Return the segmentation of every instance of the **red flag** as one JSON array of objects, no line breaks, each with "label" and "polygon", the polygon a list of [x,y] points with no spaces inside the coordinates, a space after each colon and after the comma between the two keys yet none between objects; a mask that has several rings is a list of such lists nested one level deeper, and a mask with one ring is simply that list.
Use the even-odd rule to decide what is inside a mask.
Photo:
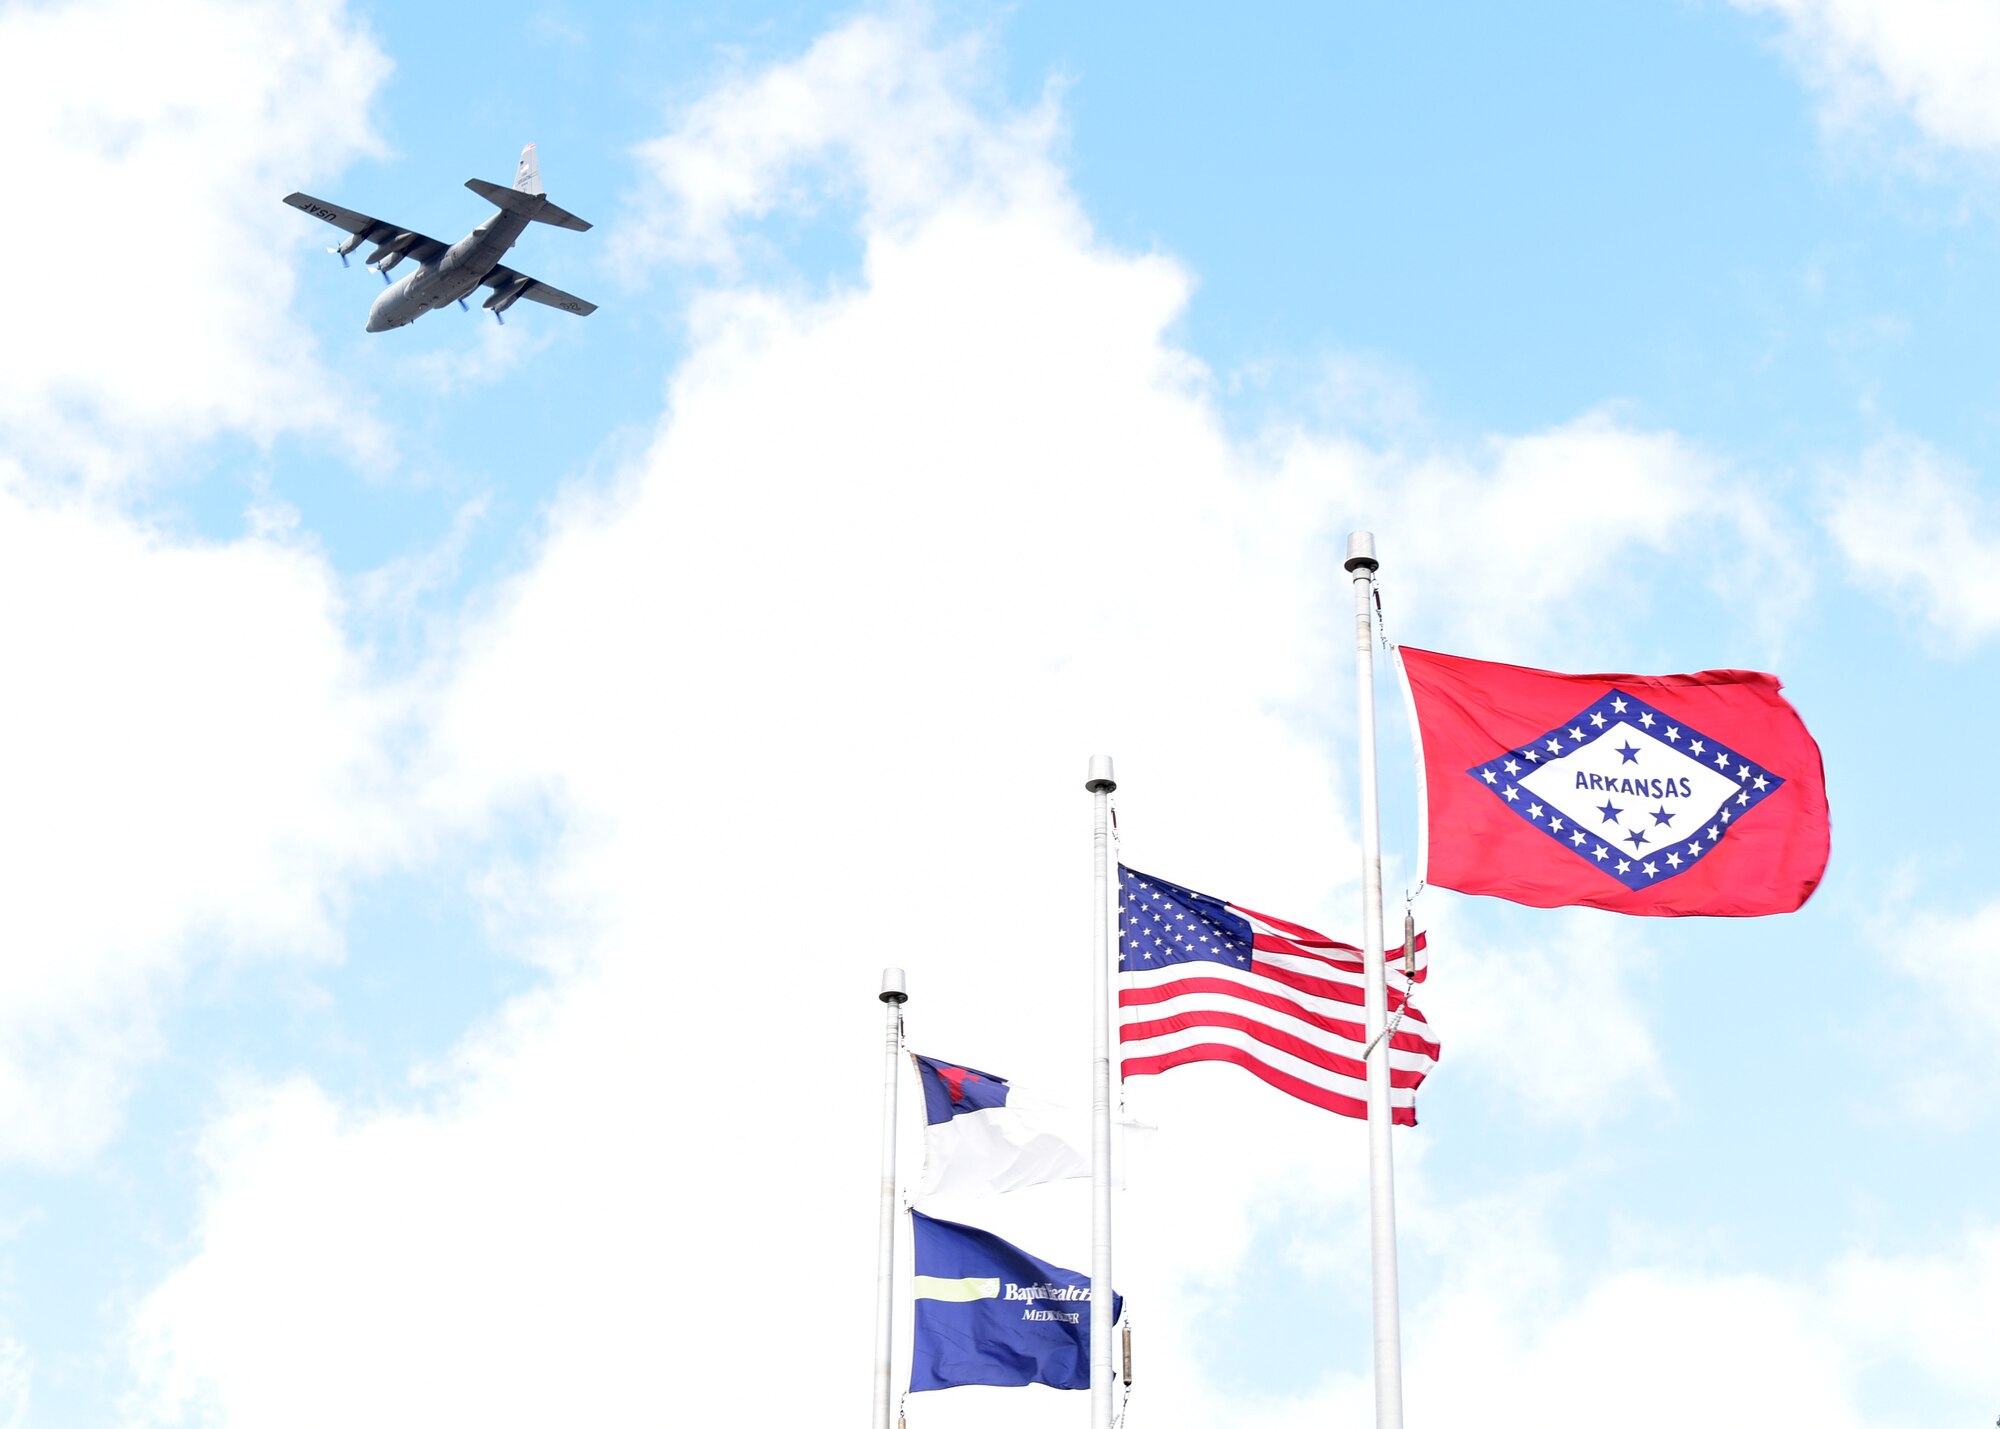
[{"label": "red flag", "polygon": [[1436,886],[1543,907],[1578,905],[1646,916],[1756,916],[1795,910],[1821,881],[1830,846],[1821,752],[1771,674],[1730,670],[1653,677],[1616,674],[1570,675],[1402,648],[1398,655],[1413,706],[1425,794],[1426,881]]}]

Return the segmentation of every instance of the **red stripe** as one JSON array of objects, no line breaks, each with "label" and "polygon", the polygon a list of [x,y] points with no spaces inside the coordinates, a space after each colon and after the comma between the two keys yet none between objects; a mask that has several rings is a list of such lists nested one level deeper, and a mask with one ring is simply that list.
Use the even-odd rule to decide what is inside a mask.
[{"label": "red stripe", "polygon": [[[1195,976],[1152,987],[1120,989],[1119,1000],[1120,1007],[1148,1006],[1166,1002],[1184,994],[1203,993],[1232,996],[1291,1016],[1360,1045],[1365,1045],[1367,1036],[1364,1023],[1333,1018],[1312,1011],[1288,999],[1226,979]],[[1412,1031],[1399,1030],[1390,1038],[1391,1046],[1397,1049],[1438,1057],[1438,1046]]]},{"label": "red stripe", "polygon": [[[1174,1067],[1200,1061],[1226,1062],[1240,1067],[1277,1088],[1305,1102],[1354,1119],[1367,1120],[1367,1107],[1364,1099],[1333,1092],[1266,1065],[1249,1052],[1222,1044],[1202,1044],[1163,1054],[1125,1059],[1121,1063],[1121,1074],[1125,1077],[1156,1074]],[[1392,1125],[1416,1125],[1415,1107],[1391,1107]]]},{"label": "red stripe", "polygon": [[[1253,965],[1252,972],[1306,994],[1358,1006],[1365,1006],[1364,989],[1348,983],[1319,978],[1261,961]],[[1403,1007],[1407,995],[1390,986],[1387,990],[1387,1007],[1392,1014]],[[1412,1006],[1407,1013],[1413,1020],[1424,1021],[1421,1013]]]},{"label": "red stripe", "polygon": [[[1239,914],[1266,924],[1280,935],[1287,936],[1305,946],[1338,949],[1351,953],[1357,960],[1363,956],[1363,950],[1357,946],[1336,940],[1300,925],[1237,905],[1226,905]],[[1420,930],[1415,933],[1414,946],[1417,951],[1427,951],[1427,932]]]},{"label": "red stripe", "polygon": [[[1326,1070],[1365,1083],[1367,1070],[1361,1060],[1332,1050],[1241,1014],[1197,1009],[1149,1021],[1128,1023],[1120,1028],[1120,1042],[1139,1042],[1158,1036],[1192,1030],[1199,1027],[1219,1027],[1241,1032],[1271,1047]],[[1390,1068],[1390,1086],[1413,1089],[1421,1085],[1427,1071]]]},{"label": "red stripe", "polygon": [[[1253,947],[1259,951],[1284,952],[1315,959],[1335,966],[1352,967],[1358,970],[1362,967],[1360,950],[1353,949],[1355,956],[1351,958],[1330,957],[1306,944],[1276,935],[1257,931],[1253,936]],[[1321,944],[1322,947],[1334,945]]]},{"label": "red stripe", "polygon": [[1325,935],[1301,925],[1247,908],[1241,905],[1226,905],[1239,914],[1262,922],[1296,939],[1319,946],[1348,948],[1358,953],[1357,949],[1329,938]]},{"label": "red stripe", "polygon": [[[1253,931],[1253,947],[1258,951],[1283,952],[1313,958],[1331,965],[1360,972],[1364,970],[1364,955],[1362,950],[1349,945],[1322,940],[1319,944],[1311,946],[1279,936]],[[1314,950],[1314,946],[1335,948],[1351,953],[1351,957],[1330,957]],[[1386,961],[1393,967],[1402,957],[1399,945],[1386,950]],[[1427,948],[1427,935],[1420,931],[1415,938],[1415,950],[1422,951]],[[1427,963],[1419,967],[1413,980],[1420,983],[1426,979],[1429,970]]]}]

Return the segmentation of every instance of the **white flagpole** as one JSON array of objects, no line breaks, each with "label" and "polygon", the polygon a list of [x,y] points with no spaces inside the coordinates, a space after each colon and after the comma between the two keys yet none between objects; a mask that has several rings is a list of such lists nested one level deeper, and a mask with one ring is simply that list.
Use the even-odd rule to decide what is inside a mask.
[{"label": "white flagpole", "polygon": [[1372,1256],[1374,1380],[1377,1429],[1402,1429],[1402,1404],[1389,1058],[1386,979],[1373,685],[1373,588],[1377,562],[1372,532],[1350,533],[1345,569],[1351,574],[1355,603],[1360,783],[1363,856],[1363,918],[1366,1031],[1374,1050],[1367,1063],[1367,1085]]},{"label": "white flagpole", "polygon": [[1093,1197],[1090,1318],[1092,1423],[1095,1429],[1110,1429],[1113,1418],[1113,1301],[1111,1235],[1111,1097],[1108,822],[1108,796],[1116,787],[1111,756],[1093,755],[1085,788],[1093,795],[1094,915],[1093,921],[1094,1057],[1092,1093],[1093,1125],[1092,1183]]},{"label": "white flagpole", "polygon": [[901,1055],[901,1006],[907,999],[904,974],[900,968],[885,968],[878,998],[886,1005],[885,1056],[881,1171],[873,1425],[878,1429],[889,1429],[893,1396],[891,1392],[894,1293],[893,1254],[897,1228],[897,1187],[896,1164],[897,1103]]}]

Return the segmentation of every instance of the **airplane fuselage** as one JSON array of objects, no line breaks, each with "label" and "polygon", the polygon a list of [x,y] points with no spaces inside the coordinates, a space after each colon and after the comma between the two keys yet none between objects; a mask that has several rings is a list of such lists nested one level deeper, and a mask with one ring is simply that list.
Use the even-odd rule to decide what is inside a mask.
[{"label": "airplane fuselage", "polygon": [[404,326],[432,310],[446,307],[474,291],[520,237],[530,220],[502,210],[449,248],[441,260],[423,265],[385,289],[372,304],[365,331],[377,332]]}]

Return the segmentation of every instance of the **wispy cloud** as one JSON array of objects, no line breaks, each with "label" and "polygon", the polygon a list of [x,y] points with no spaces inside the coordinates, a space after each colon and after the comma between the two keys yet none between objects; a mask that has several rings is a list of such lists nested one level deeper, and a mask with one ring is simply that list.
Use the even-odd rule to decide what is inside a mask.
[{"label": "wispy cloud", "polygon": [[0,346],[0,449],[32,468],[115,480],[151,470],[150,446],[234,432],[262,440],[296,428],[326,430],[350,445],[380,441],[380,431],[341,396],[339,380],[319,363],[314,339],[289,316],[295,249],[325,237],[279,199],[375,147],[367,115],[390,66],[362,23],[338,0],[195,1],[166,7],[134,0],[84,0],[0,9],[0,132],[7,135],[9,184],[19,193],[60,197],[61,236],[54,242],[46,225],[18,222],[0,227],[0,268],[16,276],[8,296],[8,340]]},{"label": "wispy cloud", "polygon": [[330,902],[345,870],[376,864],[396,847],[380,745],[393,711],[349,646],[333,576],[313,551],[273,531],[225,543],[192,542],[164,535],[96,498],[41,493],[0,466],[0,603],[14,615],[0,628],[0,663],[9,671],[8,739],[34,756],[10,764],[0,805],[0,864],[9,870],[0,1005],[0,1158],[61,1165],[93,1152],[114,1128],[132,1077],[151,1052],[158,1001],[198,959],[279,950],[322,957],[339,947]]},{"label": "wispy cloud", "polygon": [[1850,580],[1873,589],[1887,588],[1944,651],[1967,653],[2000,631],[2000,506],[1982,489],[1968,469],[1926,442],[1900,437],[1873,446],[1850,471],[1836,477],[1827,517],[1828,528],[1847,565]]},{"label": "wispy cloud", "polygon": [[[403,359],[408,381],[419,389],[439,397],[495,383],[550,346],[557,339],[555,332],[528,333],[522,324],[508,326],[483,319],[471,346],[424,353]],[[486,316],[474,307],[473,315],[482,319]]]},{"label": "wispy cloud", "polygon": [[1786,48],[1823,99],[1827,120],[1837,126],[1878,123],[1887,118],[1907,123],[1932,146],[1984,155],[2000,154],[2000,12],[1988,5],[1957,0],[1732,0],[1741,9],[1778,16],[1784,26]]}]

